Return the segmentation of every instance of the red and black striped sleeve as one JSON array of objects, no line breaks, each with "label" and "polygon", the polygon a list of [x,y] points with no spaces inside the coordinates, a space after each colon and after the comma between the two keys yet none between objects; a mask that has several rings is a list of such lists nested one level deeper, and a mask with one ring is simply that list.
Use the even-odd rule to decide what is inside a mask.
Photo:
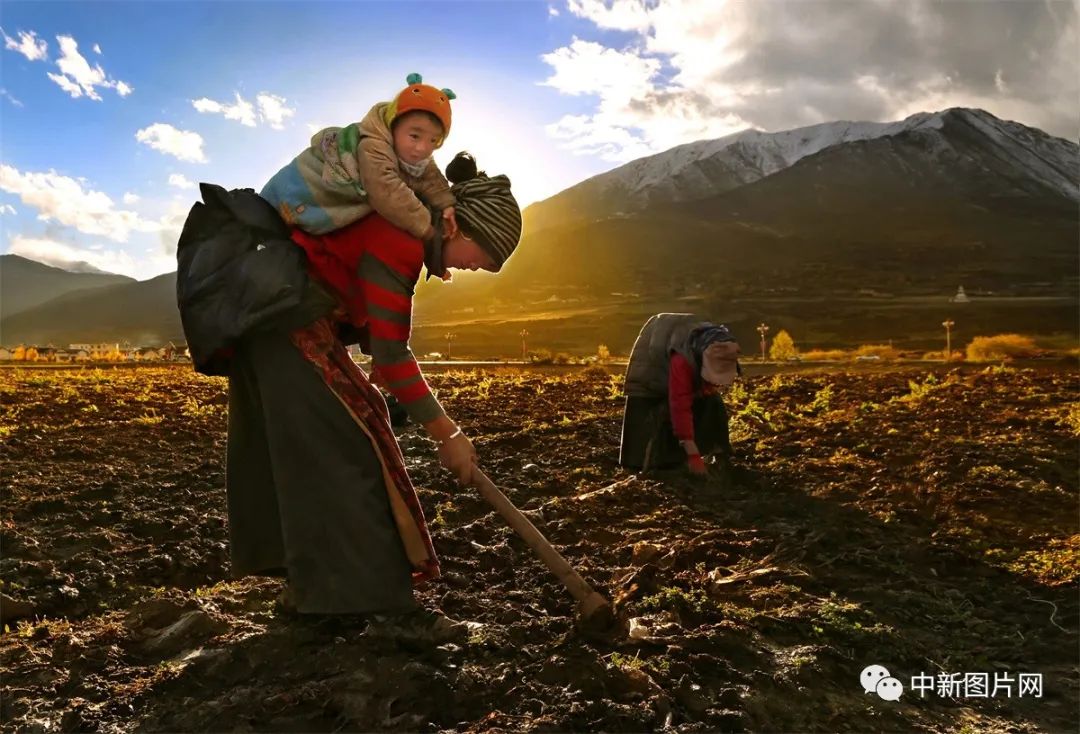
[{"label": "red and black striped sleeve", "polygon": [[411,237],[387,237],[371,237],[358,264],[358,275],[362,281],[369,328],[373,369],[378,371],[380,380],[406,409],[412,419],[423,425],[445,414],[422,374],[410,347],[412,298],[423,262],[423,243]]}]

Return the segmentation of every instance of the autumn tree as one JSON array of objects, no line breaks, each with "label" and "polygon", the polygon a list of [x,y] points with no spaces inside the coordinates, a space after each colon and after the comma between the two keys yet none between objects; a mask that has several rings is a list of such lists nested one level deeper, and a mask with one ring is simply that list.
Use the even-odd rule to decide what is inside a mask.
[{"label": "autumn tree", "polygon": [[783,361],[798,355],[798,352],[792,339],[786,330],[780,330],[772,340],[769,351],[769,356],[771,360],[778,361]]}]

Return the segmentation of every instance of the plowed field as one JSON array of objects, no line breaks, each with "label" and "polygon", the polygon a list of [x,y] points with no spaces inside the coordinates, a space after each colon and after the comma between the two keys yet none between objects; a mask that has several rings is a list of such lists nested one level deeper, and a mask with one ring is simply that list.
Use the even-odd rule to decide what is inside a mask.
[{"label": "plowed field", "polygon": [[[680,471],[639,477],[617,467],[622,377],[597,368],[560,377],[524,371],[455,371],[429,376],[447,410],[477,442],[482,467],[596,588],[614,600],[634,636],[590,637],[576,632],[571,598],[473,489],[458,489],[435,462],[432,444],[413,426],[399,435],[445,572],[418,593],[425,604],[454,618],[483,623],[466,642],[435,647],[372,637],[360,618],[305,619],[276,611],[276,579],[230,579],[224,489],[227,384],[177,368],[0,371],[3,484],[0,575],[8,624],[0,642],[4,731],[518,731],[541,730],[1074,732],[1078,730],[1080,530],[1077,441],[1080,425],[1076,372],[990,367],[935,372],[805,373],[747,379],[728,396],[737,458],[735,473],[696,481]],[[864,692],[859,673],[872,663],[884,666],[904,687],[899,701]]]}]

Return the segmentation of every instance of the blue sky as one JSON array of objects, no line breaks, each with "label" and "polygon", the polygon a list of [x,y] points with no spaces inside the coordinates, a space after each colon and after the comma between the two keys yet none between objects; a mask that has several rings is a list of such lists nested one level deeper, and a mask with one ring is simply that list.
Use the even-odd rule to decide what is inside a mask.
[{"label": "blue sky", "polygon": [[548,2],[5,2],[0,7],[0,252],[13,252],[57,265],[80,260],[142,279],[175,269],[175,241],[199,181],[256,188],[305,146],[314,129],[356,121],[376,102],[392,97],[415,70],[429,83],[456,91],[453,133],[436,158],[443,165],[459,149],[471,149],[489,172],[508,173],[523,206],[626,161],[683,143],[753,127],[773,131],[836,119],[887,120],[954,105],[974,106],[1075,139],[1078,123],[1076,10],[1071,2],[724,2],[720,0],[560,0]]}]

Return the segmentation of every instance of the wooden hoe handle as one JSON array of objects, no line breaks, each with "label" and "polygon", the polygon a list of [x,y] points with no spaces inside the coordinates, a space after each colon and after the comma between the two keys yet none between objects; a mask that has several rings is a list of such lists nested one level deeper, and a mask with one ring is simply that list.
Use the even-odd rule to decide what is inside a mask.
[{"label": "wooden hoe handle", "polygon": [[581,605],[581,614],[586,618],[602,607],[610,607],[609,602],[592,588],[537,529],[527,517],[522,514],[496,486],[478,467],[473,467],[473,481],[482,496],[489,502],[528,545]]}]

